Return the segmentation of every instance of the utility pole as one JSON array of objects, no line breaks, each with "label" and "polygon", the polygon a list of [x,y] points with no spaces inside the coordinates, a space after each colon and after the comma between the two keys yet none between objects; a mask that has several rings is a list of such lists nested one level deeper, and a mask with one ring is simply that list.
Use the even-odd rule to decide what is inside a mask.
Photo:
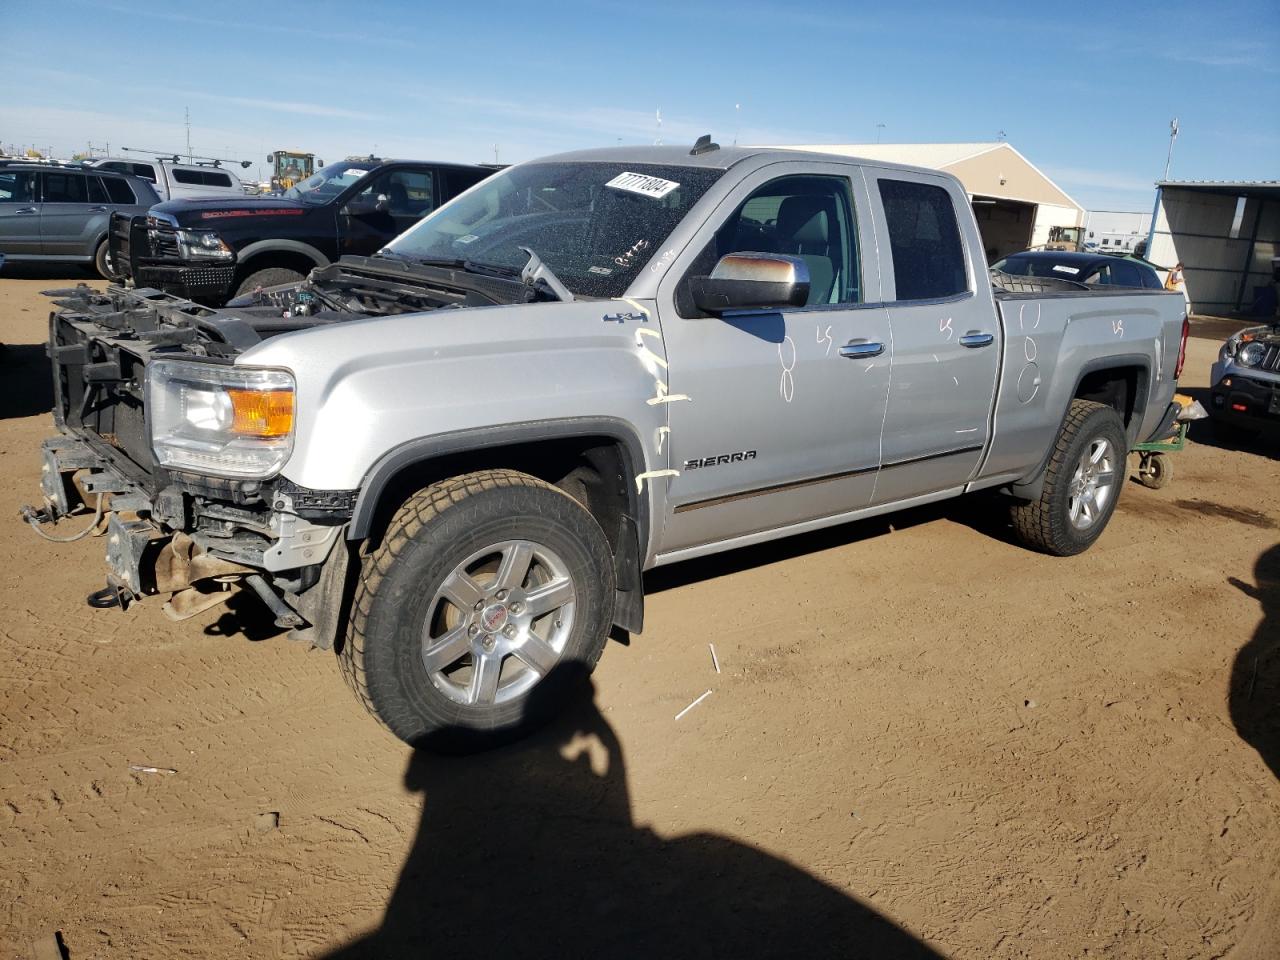
[{"label": "utility pole", "polygon": [[499,144],[495,143],[494,146],[494,164],[497,165],[499,164]]},{"label": "utility pole", "polygon": [[740,133],[740,115],[741,103],[735,103],[735,130],[733,142],[735,146],[737,146]]},{"label": "utility pole", "polygon": [[188,163],[192,163],[191,135],[190,134],[191,126],[190,121],[189,108],[184,108],[186,133],[186,140]]},{"label": "utility pole", "polygon": [[886,126],[886,124],[882,122],[878,122],[875,126],[876,126],[876,142],[878,145],[881,141],[881,135],[883,130]]},{"label": "utility pole", "polygon": [[1166,162],[1163,179],[1168,180],[1173,148],[1179,132],[1179,122],[1176,116],[1170,122],[1170,136]]},{"label": "utility pole", "polygon": [[655,111],[657,134],[655,141],[655,145],[662,145],[662,121],[660,107]]}]

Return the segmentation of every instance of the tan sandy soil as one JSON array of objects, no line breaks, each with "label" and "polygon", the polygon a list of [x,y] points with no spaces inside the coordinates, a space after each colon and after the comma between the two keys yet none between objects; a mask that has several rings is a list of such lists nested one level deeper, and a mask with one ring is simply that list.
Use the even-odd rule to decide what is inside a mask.
[{"label": "tan sandy soil", "polygon": [[[1280,956],[1280,651],[1280,447],[1217,445],[1206,427],[1177,459],[1174,484],[1158,492],[1127,483],[1113,524],[1092,552],[1062,561],[1014,546],[996,509],[972,499],[651,573],[645,634],[609,648],[595,677],[597,704],[526,745],[468,760],[417,759],[360,711],[328,654],[286,641],[251,600],[174,625],[154,605],[95,612],[82,599],[103,584],[102,539],[60,546],[41,541],[17,519],[17,506],[38,498],[39,441],[51,432],[43,348],[49,279],[1,279],[0,558],[4,565],[0,660],[0,958],[27,957],[31,941],[59,930],[71,957],[274,957],[351,956],[891,956],[934,953],[953,958],[1274,958]],[[1193,339],[1184,384],[1204,388],[1217,342]],[[715,692],[678,722],[673,717],[707,688]],[[707,643],[714,642],[723,674],[714,673]],[[178,772],[131,772],[130,763]]]}]

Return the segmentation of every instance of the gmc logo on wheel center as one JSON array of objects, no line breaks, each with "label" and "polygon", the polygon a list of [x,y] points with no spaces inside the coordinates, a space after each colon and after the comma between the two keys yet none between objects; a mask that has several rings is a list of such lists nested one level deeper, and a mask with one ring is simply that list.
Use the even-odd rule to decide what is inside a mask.
[{"label": "gmc logo on wheel center", "polygon": [[686,460],[684,464],[684,470],[693,470],[731,463],[737,463],[756,459],[757,453],[754,449],[746,451]]}]

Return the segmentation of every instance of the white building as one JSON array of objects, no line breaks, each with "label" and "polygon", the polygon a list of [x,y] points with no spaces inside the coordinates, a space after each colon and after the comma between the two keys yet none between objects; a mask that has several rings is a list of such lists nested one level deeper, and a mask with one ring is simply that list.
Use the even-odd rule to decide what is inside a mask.
[{"label": "white building", "polygon": [[1084,239],[1087,248],[1101,252],[1132,252],[1137,245],[1148,238],[1152,216],[1150,212],[1104,211],[1088,211],[1085,216],[1084,227]]},{"label": "white building", "polygon": [[870,160],[908,164],[941,170],[956,175],[971,196],[989,263],[1011,253],[1046,243],[1052,226],[1082,226],[1084,209],[1006,141],[984,143],[787,145],[787,149],[802,149]]},{"label": "white building", "polygon": [[1255,304],[1270,300],[1276,261],[1280,256],[1280,181],[1170,181],[1158,183],[1157,213],[1146,258],[1165,267],[1183,263],[1187,291],[1194,313],[1216,315],[1256,313]]}]

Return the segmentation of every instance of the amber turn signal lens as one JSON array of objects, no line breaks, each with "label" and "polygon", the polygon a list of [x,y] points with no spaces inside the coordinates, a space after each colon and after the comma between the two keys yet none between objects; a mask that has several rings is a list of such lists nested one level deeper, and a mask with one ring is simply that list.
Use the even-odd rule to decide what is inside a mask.
[{"label": "amber turn signal lens", "polygon": [[232,388],[227,391],[232,403],[234,416],[231,433],[240,436],[267,438],[287,436],[292,431],[294,412],[294,395],[292,390],[245,390]]}]

